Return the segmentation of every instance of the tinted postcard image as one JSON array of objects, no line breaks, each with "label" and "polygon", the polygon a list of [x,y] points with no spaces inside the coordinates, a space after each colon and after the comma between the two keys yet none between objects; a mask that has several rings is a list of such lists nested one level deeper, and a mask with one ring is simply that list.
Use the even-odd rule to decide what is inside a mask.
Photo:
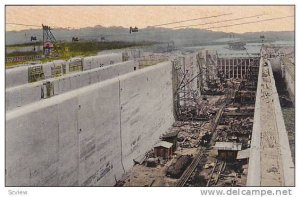
[{"label": "tinted postcard image", "polygon": [[106,6],[88,5],[84,6],[24,5],[6,5],[5,12],[5,186],[54,186],[77,186],[81,187],[98,186],[130,187],[134,186],[171,187],[295,186],[295,29],[295,6],[255,6],[224,5],[206,6],[202,5],[178,6],[174,5],[146,6]]}]

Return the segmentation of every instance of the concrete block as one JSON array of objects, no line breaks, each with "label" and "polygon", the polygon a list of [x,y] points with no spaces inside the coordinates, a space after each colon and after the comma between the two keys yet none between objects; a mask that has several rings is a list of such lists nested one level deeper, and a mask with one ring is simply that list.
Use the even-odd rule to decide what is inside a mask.
[{"label": "concrete block", "polygon": [[90,83],[93,84],[99,82],[100,82],[100,78],[99,77],[101,70],[99,71],[100,70],[93,72],[89,72],[88,74],[90,79]]},{"label": "concrete block", "polygon": [[93,56],[91,57],[87,57],[83,58],[83,71],[87,70],[91,70],[92,68],[93,60]]},{"label": "concrete block", "polygon": [[39,84],[29,84],[31,85],[26,88],[24,88],[20,89],[21,95],[21,101],[22,105],[24,105],[32,103],[41,99],[41,85]]},{"label": "concrete block", "polygon": [[28,83],[28,67],[30,66],[22,66],[20,67],[8,69],[5,69],[5,82],[6,88],[14,87],[15,86],[22,85]]},{"label": "concrete block", "polygon": [[61,103],[59,106],[64,106],[62,107],[58,107],[58,119],[59,141],[58,164],[58,186],[79,186],[78,178],[79,164],[78,166],[79,157],[78,152],[79,154],[79,145],[78,143],[79,137],[77,124],[78,120],[78,100],[76,96],[75,98],[71,98]]},{"label": "concrete block", "polygon": [[[119,134],[120,127],[119,118],[120,114],[119,109],[119,102],[118,91],[119,85],[117,79],[114,82],[107,86],[101,87],[100,91],[91,91],[87,94],[83,94],[79,96],[78,105],[80,105],[78,116],[79,137],[80,153],[80,164],[79,162],[80,169],[79,173],[80,181],[80,185],[85,186],[95,186],[101,183],[108,185],[112,185],[115,183],[114,174],[119,176],[123,173],[120,171],[120,152],[121,154],[120,145],[120,132]],[[119,158],[117,161],[111,160],[111,158]]]},{"label": "concrete block", "polygon": [[114,53],[110,54],[104,54],[95,56],[87,57],[83,58],[83,70],[89,70],[102,67],[113,64],[120,62],[122,62],[122,53]]},{"label": "concrete block", "polygon": [[59,94],[64,93],[70,90],[71,90],[71,82],[70,78],[60,78],[59,81]]},{"label": "concrete block", "polygon": [[11,88],[6,90],[5,97],[6,111],[19,107],[22,105],[21,93],[21,89],[19,88]]},{"label": "concrete block", "polygon": [[58,144],[57,109],[55,104],[44,108],[37,108],[20,116],[16,114],[7,117],[7,127],[6,146],[7,150],[6,161],[7,178],[6,176],[7,186],[24,186],[28,185],[33,186],[41,186],[45,185],[49,186],[53,186],[57,185],[57,165],[58,157],[57,153],[59,148]]},{"label": "concrete block", "polygon": [[54,63],[52,62],[49,62],[42,64],[43,69],[45,78],[46,79],[52,78],[51,72],[51,68],[55,67],[54,66]]}]

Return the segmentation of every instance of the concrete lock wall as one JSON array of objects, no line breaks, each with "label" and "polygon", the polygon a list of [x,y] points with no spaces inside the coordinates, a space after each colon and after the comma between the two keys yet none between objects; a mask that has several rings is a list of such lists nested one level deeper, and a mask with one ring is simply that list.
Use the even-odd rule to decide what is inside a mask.
[{"label": "concrete lock wall", "polygon": [[133,164],[133,159],[149,150],[158,139],[161,134],[174,122],[172,105],[171,62],[165,62],[154,66],[88,86],[10,111],[6,115],[6,186],[112,186]]},{"label": "concrete lock wall", "polygon": [[[272,95],[274,102],[274,111],[278,133],[280,152],[281,158],[281,162],[283,177],[284,186],[295,186],[295,171],[294,164],[292,160],[292,156],[288,138],[288,134],[286,129],[285,124],[283,117],[282,110],[280,105],[279,96],[276,87],[274,76],[273,77],[273,72],[271,71],[270,74],[272,89],[273,90]],[[268,61],[268,66],[270,71],[271,69],[272,71],[271,65],[270,61]]]},{"label": "concrete lock wall", "polygon": [[20,107],[30,103],[36,102],[42,100],[41,95],[42,87],[45,82],[49,81],[53,82],[54,86],[54,95],[57,95],[95,83],[109,79],[126,73],[134,71],[134,69],[138,67],[138,63],[133,61],[127,61],[103,67],[85,71],[73,73],[59,77],[36,82],[32,83],[28,83],[23,85],[10,88],[6,89],[6,110],[11,110],[17,107]]},{"label": "concrete lock wall", "polygon": [[260,160],[261,144],[261,113],[261,99],[262,77],[262,69],[264,62],[263,58],[261,58],[260,61],[259,71],[258,78],[256,94],[255,106],[254,119],[254,123],[252,129],[251,143],[249,159],[249,165],[248,170],[247,181],[246,185],[249,186],[260,186],[261,184],[261,180],[260,182],[261,176]]},{"label": "concrete lock wall", "polygon": [[[252,131],[251,145],[250,152],[248,172],[247,181],[247,186],[261,186],[261,178],[262,173],[261,168],[261,140],[262,136],[261,129],[263,123],[261,119],[261,100],[262,76],[262,69],[265,61],[261,58],[260,63],[259,72],[256,97],[254,119],[254,123]],[[284,121],[277,91],[270,61],[268,61],[268,69],[270,72],[271,86],[272,92],[271,96],[273,101],[274,107],[274,114],[275,116],[279,142],[280,151],[280,155],[281,159],[279,161],[282,168],[282,180],[283,186],[294,186],[294,165],[292,160],[288,137]]]},{"label": "concrete lock wall", "polygon": [[83,58],[83,70],[88,70],[104,66],[113,64],[122,61],[122,53],[114,53],[112,54],[106,54],[95,56],[94,56]]},{"label": "concrete lock wall", "polygon": [[294,104],[295,104],[295,82],[294,77],[290,73],[289,71],[285,71],[285,80],[287,87],[287,89],[289,93],[290,97]]},{"label": "concrete lock wall", "polygon": [[5,69],[5,82],[6,88],[13,87],[19,85],[28,83],[28,67],[30,66],[23,66],[19,67],[10,69]]},{"label": "concrete lock wall", "polygon": [[125,170],[128,170],[133,164],[133,160],[142,155],[152,148],[154,142],[159,140],[159,136],[169,128],[174,121],[173,110],[172,79],[172,66],[170,62],[168,63],[162,63],[157,65],[150,70],[143,69],[139,71],[139,74],[133,73],[129,73],[128,75],[120,77],[120,92],[121,114],[121,121],[122,145],[123,162]]},{"label": "concrete lock wall", "polygon": [[[104,185],[113,183],[115,174],[119,178],[121,170],[120,166],[120,148],[118,148],[119,140],[119,114],[118,97],[113,96],[118,92],[118,81],[115,80],[108,82],[99,83],[94,86],[85,88],[68,93],[42,101],[38,104],[29,105],[7,114],[6,133],[6,184],[12,186],[61,186],[84,185],[94,185],[98,177],[105,173],[107,163],[114,166],[114,174],[108,177],[103,177]],[[93,173],[95,178],[90,178]]]},{"label": "concrete lock wall", "polygon": [[[29,67],[42,66],[44,71],[45,79],[52,78],[51,68],[57,65],[66,64],[67,69],[66,70],[68,74],[69,70],[69,65],[71,61],[72,63],[72,59],[68,60],[69,61],[57,60],[52,62],[48,62],[43,64],[31,65],[22,66],[14,68],[8,69],[6,69],[6,88],[8,88],[28,83],[28,69]],[[113,54],[108,54],[96,56],[87,57],[83,58],[79,58],[83,65],[83,70],[89,70],[91,69],[109,65],[114,64],[120,62],[122,62],[122,53],[111,53]],[[75,59],[79,59],[77,58],[72,58]]]}]

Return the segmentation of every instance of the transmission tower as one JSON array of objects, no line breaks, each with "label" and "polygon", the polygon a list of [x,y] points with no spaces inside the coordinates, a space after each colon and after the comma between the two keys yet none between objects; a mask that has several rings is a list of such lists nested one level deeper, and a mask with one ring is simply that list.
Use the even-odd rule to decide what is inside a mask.
[{"label": "transmission tower", "polygon": [[45,56],[49,56],[51,52],[51,51],[54,47],[54,45],[56,42],[56,40],[53,34],[52,34],[50,26],[46,26],[42,24],[43,32],[43,52]]}]

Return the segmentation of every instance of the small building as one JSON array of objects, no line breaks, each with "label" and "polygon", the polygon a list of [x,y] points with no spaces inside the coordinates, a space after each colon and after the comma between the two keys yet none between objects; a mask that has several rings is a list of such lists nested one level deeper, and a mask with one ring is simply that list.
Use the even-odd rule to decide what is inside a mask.
[{"label": "small building", "polygon": [[173,147],[173,151],[175,151],[176,150],[178,145],[177,144],[177,140],[179,131],[172,131],[174,132],[170,132],[165,134],[160,138],[164,141],[166,141],[173,144],[172,149]]},{"label": "small building", "polygon": [[173,144],[169,142],[165,141],[161,141],[155,145],[154,148],[154,153],[155,157],[160,157],[164,159],[170,159],[172,157],[173,151],[173,147],[172,149]]},{"label": "small building", "polygon": [[218,153],[218,157],[222,158],[226,160],[236,159],[238,152],[239,151],[240,151],[242,147],[242,143],[230,142],[216,142],[214,148],[217,149]]},{"label": "small building", "polygon": [[49,56],[53,50],[54,48],[54,46],[52,42],[48,41],[46,41],[45,43],[44,41],[43,48],[43,52],[45,56]]},{"label": "small building", "polygon": [[249,159],[250,153],[250,148],[246,149],[243,150],[239,151],[238,151],[236,159],[240,161],[244,164],[247,164]]},{"label": "small building", "polygon": [[48,49],[53,48],[54,48],[54,46],[52,42],[48,41],[46,41],[45,43],[44,41],[43,47]]}]

